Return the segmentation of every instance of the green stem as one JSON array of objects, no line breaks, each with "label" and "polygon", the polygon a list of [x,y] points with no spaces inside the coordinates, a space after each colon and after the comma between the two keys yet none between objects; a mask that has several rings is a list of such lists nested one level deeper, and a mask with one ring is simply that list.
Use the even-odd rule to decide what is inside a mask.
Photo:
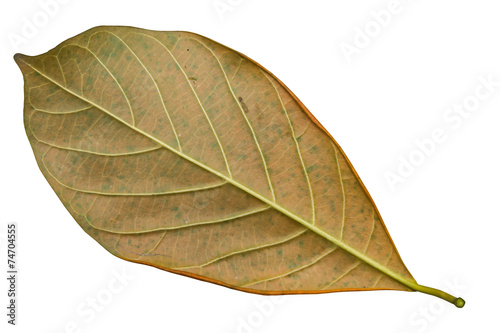
[{"label": "green stem", "polygon": [[462,298],[453,296],[443,291],[433,288],[416,284],[417,283],[408,283],[408,285],[407,286],[417,291],[438,297],[451,303],[455,305],[456,307],[461,308],[465,305],[465,301]]}]

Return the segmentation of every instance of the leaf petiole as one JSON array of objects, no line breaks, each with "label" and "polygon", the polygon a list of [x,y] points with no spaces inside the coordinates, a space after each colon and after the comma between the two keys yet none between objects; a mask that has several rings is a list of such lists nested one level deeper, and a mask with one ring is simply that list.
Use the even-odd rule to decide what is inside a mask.
[{"label": "leaf petiole", "polygon": [[428,294],[442,299],[449,302],[453,304],[458,308],[462,308],[465,304],[465,300],[459,297],[456,297],[438,289],[433,288],[425,286],[423,286],[409,281],[407,282],[407,286],[413,289],[413,290]]}]

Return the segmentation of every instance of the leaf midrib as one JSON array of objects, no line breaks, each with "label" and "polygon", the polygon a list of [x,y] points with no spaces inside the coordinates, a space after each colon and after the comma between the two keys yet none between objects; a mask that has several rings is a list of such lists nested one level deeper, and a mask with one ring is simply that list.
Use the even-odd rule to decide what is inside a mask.
[{"label": "leaf midrib", "polygon": [[416,283],[402,276],[396,272],[381,264],[340,240],[334,237],[316,226],[311,224],[307,221],[284,208],[278,204],[268,199],[231,178],[177,150],[160,140],[123,120],[101,106],[72,91],[39,70],[20,57],[20,60],[40,75],[72,95],[92,105],[116,120],[148,138],[174,153],[196,165],[214,174],[243,191],[249,194],[285,215],[327,240],[364,262],[404,285],[413,290],[417,290],[420,286]]}]

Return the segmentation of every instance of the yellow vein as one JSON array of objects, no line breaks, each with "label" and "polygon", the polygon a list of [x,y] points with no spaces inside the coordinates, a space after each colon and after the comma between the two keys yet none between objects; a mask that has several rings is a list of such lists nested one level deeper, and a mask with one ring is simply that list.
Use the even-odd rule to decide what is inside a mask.
[{"label": "yellow vein", "polygon": [[160,44],[169,54],[185,78],[188,85],[193,93],[199,104],[209,124],[218,144],[225,162],[228,173],[230,178],[232,179],[232,176],[227,158],[224,150],[219,138],[211,121],[204,107],[200,100],[198,95],[191,84],[189,79],[186,73],[182,68],[182,67],[169,49],[161,41],[154,37],[141,33],[136,33],[150,38],[154,40]]},{"label": "yellow vein", "polygon": [[[379,277],[378,277],[374,283],[371,288],[375,288],[375,286],[379,283],[381,279],[384,275],[385,274],[380,273]],[[391,246],[391,250],[390,254],[384,264],[386,267],[387,265],[390,260],[390,259],[392,256],[394,250]]]},{"label": "yellow vein", "polygon": [[147,255],[154,251],[159,245],[163,240],[167,232],[167,230],[165,230],[160,238],[156,243],[153,248],[152,248],[145,253],[145,255]]},{"label": "yellow vein", "polygon": [[303,136],[309,127],[309,125],[313,122],[309,121],[311,122],[308,122],[305,128],[302,132],[302,133],[297,136],[296,135],[296,139],[298,139]]},{"label": "yellow vein", "polygon": [[240,61],[237,67],[234,71],[233,75],[232,75],[231,79],[235,79],[234,78],[239,71],[243,62],[244,58],[240,58]]},{"label": "yellow vein", "polygon": [[[213,235],[214,231],[214,228],[210,228],[209,231],[209,236],[207,241],[206,239],[206,244],[212,244],[211,240],[212,240]],[[205,247],[205,255],[208,256],[208,253],[209,247]],[[220,242],[219,245],[220,247]],[[205,244],[205,241],[204,242]]]},{"label": "yellow vein", "polygon": [[[80,78],[80,92],[82,96],[83,94],[83,90],[84,86],[83,79],[83,74],[81,70],[80,65],[75,59],[70,59],[67,63],[71,62],[75,62],[74,63],[78,71]],[[61,49],[58,53],[58,57],[59,55],[59,54],[62,49],[61,47]]]},{"label": "yellow vein", "polygon": [[180,270],[183,269],[200,268],[234,255],[253,251],[269,247],[287,242],[296,238],[309,230],[305,229],[297,233],[284,239],[271,243],[261,245],[240,250],[234,251],[211,260],[199,265],[188,266],[182,267],[178,267],[172,268]]},{"label": "yellow vein", "polygon": [[274,89],[278,97],[285,115],[288,121],[291,131],[292,136],[296,146],[297,151],[303,170],[308,186],[311,200],[312,216],[312,223],[314,226],[316,220],[315,213],[315,204],[312,187],[309,177],[302,155],[298,141],[295,135],[295,131],[287,110],[283,102],[280,94],[277,88],[268,76],[261,70],[261,71],[264,76],[270,82]]},{"label": "yellow vein", "polygon": [[94,106],[91,106],[76,110],[66,111],[62,112],[58,111],[50,111],[37,108],[31,103],[31,99],[30,102],[30,104],[33,108],[35,111],[44,113],[49,114],[58,115],[62,115],[78,113],[84,111],[94,108]]},{"label": "yellow vein", "polygon": [[98,230],[118,234],[141,234],[154,232],[161,231],[166,231],[175,230],[194,227],[199,226],[222,223],[230,221],[260,213],[270,209],[270,207],[265,207],[255,210],[246,212],[236,215],[225,218],[215,220],[186,223],[187,224],[165,227],[160,227],[152,229],[143,230],[125,231],[119,231],[98,227],[94,225],[86,218],[89,225]]},{"label": "yellow vein", "polygon": [[329,284],[323,288],[321,289],[326,289],[333,285],[333,284],[337,282],[341,279],[347,275],[362,262],[359,261],[355,264],[343,274]]},{"label": "yellow vein", "polygon": [[162,95],[158,85],[156,81],[150,72],[143,63],[138,56],[129,46],[125,41],[115,34],[110,32],[107,32],[110,34],[114,36],[122,42],[125,47],[130,51],[141,65],[147,73],[153,82],[155,86],[161,101],[164,110],[170,123],[180,151],[182,152],[182,149],[179,138],[172,120],[164,102],[164,99]]},{"label": "yellow vein", "polygon": [[63,86],[54,79],[39,70],[21,58],[20,60],[42,76],[53,83],[58,85],[76,97],[81,99],[95,106],[118,121],[155,142],[161,145],[203,169],[212,173],[227,181],[236,187],[251,195],[266,204],[308,228],[317,234],[333,243],[349,253],[399,282],[412,289],[436,295],[435,289],[419,285],[398,273],[383,265],[362,253],[335,237],[297,215],[293,213],[263,196],[222,173],[210,167],[183,153],[179,152],[172,147],[160,140],[125,121],[103,107],[93,102]]},{"label": "yellow vein", "polygon": [[65,184],[50,172],[42,157],[42,162],[48,174],[57,182],[62,186],[68,189],[79,192],[83,193],[99,195],[108,196],[159,196],[199,191],[217,188],[227,184],[226,180],[221,183],[204,186],[194,188],[190,188],[160,192],[154,192],[132,193],[126,193],[118,192],[120,193],[107,192],[88,190],[79,189]]},{"label": "yellow vein", "polygon": [[81,48],[88,51],[91,55],[92,54],[95,58],[102,66],[108,73],[115,82],[122,93],[128,105],[132,119],[132,126],[135,126],[135,117],[129,100],[122,87],[115,76],[114,76],[105,64],[100,60],[95,53],[87,47],[85,47],[75,44],[68,44],[61,48],[61,49],[58,54],[62,51],[63,48],[69,46],[73,46]]},{"label": "yellow vein", "polygon": [[309,263],[296,269],[292,270],[280,275],[260,280],[243,285],[241,286],[243,287],[247,287],[247,286],[256,284],[273,280],[280,278],[280,279],[284,277],[292,274],[296,272],[304,269],[313,265],[333,252],[338,249],[338,247],[334,247],[334,248],[321,255],[320,256]]},{"label": "yellow vein", "polygon": [[226,73],[219,59],[211,49],[207,47],[204,43],[196,39],[191,38],[201,44],[204,47],[211,53],[218,63],[223,74],[228,87],[234,100],[238,106],[241,112],[245,119],[248,126],[251,131],[254,141],[258,150],[260,154],[264,169],[268,182],[269,187],[273,198],[273,202],[276,202],[276,199],[269,172],[267,164],[264,157],[263,151],[260,145],[254,129],[245,113],[233,90]]},{"label": "yellow vein", "polygon": [[122,236],[123,235],[118,235],[117,238],[116,243],[115,241],[114,247],[113,247],[117,254],[121,253],[120,252],[117,248],[118,242],[119,244],[120,239]]},{"label": "yellow vein", "polygon": [[346,197],[345,192],[340,165],[338,158],[337,148],[335,146],[333,142],[331,142],[332,145],[334,149],[337,167],[338,167],[339,180],[341,187],[343,198],[343,205],[342,212],[343,210],[341,229],[340,236],[340,240],[344,239],[343,238],[343,233],[345,225],[346,209]]},{"label": "yellow vein", "polygon": [[35,86],[30,87],[28,91],[28,93],[29,95],[31,91],[35,89],[39,88],[49,85],[53,84],[50,82],[46,82]]},{"label": "yellow vein", "polygon": [[67,83],[63,69],[61,64],[57,55],[53,57],[57,58],[56,59],[61,72],[61,74],[65,85],[66,87]]},{"label": "yellow vein", "polygon": [[[60,91],[54,91],[49,94],[45,94],[44,97],[47,100],[51,97],[57,94]],[[31,95],[31,90],[32,90],[30,87],[28,94]]]},{"label": "yellow vein", "polygon": [[371,241],[371,238],[375,229],[375,210],[373,207],[372,224],[372,228],[370,234],[369,234],[367,242],[365,247],[363,253],[366,253],[367,250]]},{"label": "yellow vein", "polygon": [[92,151],[74,148],[60,146],[47,142],[36,137],[36,136],[32,131],[32,134],[35,138],[38,141],[46,145],[56,148],[64,150],[72,151],[101,156],[110,157],[116,157],[123,156],[136,155],[151,152],[162,149],[164,149],[165,148],[161,146],[143,150],[139,151],[128,152],[122,153],[103,153]]}]

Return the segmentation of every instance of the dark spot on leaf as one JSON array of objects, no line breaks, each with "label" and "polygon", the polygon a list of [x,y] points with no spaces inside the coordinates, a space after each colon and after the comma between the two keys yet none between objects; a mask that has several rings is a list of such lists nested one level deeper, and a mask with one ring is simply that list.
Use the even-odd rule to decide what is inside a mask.
[{"label": "dark spot on leaf", "polygon": [[195,90],[198,87],[197,78],[193,77],[188,77],[188,79],[190,83],[193,87]]},{"label": "dark spot on leaf", "polygon": [[248,107],[246,105],[243,101],[243,98],[242,97],[238,97],[238,101],[240,102],[241,106],[245,113],[248,113],[249,111]]}]

